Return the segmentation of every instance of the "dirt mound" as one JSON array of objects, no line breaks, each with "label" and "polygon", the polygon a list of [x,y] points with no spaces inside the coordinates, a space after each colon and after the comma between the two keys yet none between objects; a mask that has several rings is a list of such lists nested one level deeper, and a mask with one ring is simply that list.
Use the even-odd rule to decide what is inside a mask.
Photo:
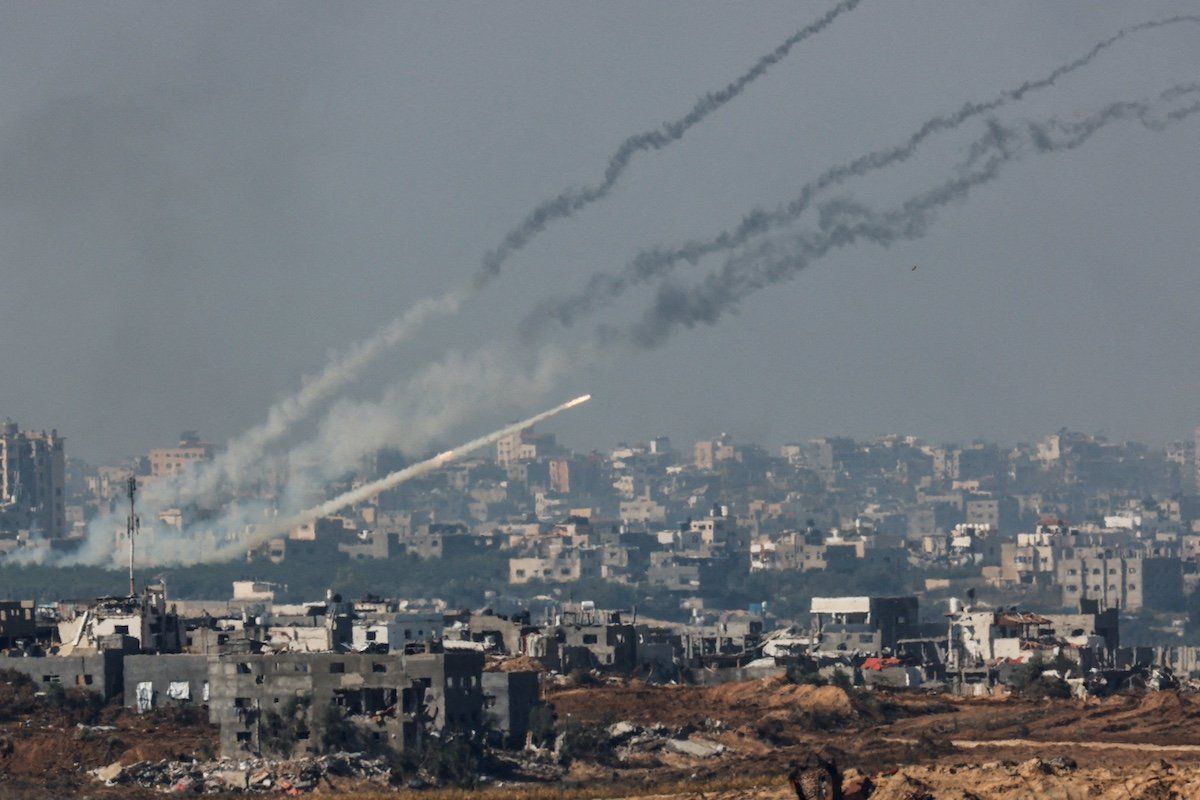
[{"label": "dirt mound", "polygon": [[714,707],[749,706],[765,711],[784,710],[803,710],[846,719],[855,717],[857,713],[849,694],[839,687],[803,685],[789,683],[783,678],[771,678],[763,680],[732,683],[704,689],[704,699]]},{"label": "dirt mound", "polygon": [[484,671],[491,672],[518,672],[523,671],[546,672],[545,666],[539,661],[533,658],[523,655],[510,658],[498,659],[500,658],[489,659],[485,666]]},{"label": "dirt mound", "polygon": [[1200,711],[1200,705],[1195,698],[1184,696],[1174,691],[1161,691],[1144,694],[1138,703],[1138,712],[1146,714],[1166,714],[1188,716],[1192,715]]}]

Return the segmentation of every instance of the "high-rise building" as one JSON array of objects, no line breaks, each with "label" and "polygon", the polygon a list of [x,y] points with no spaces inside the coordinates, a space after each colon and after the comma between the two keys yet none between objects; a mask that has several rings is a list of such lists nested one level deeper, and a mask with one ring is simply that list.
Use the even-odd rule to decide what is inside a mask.
[{"label": "high-rise building", "polygon": [[67,531],[64,491],[65,478],[64,440],[54,429],[50,433],[21,431],[16,423],[8,419],[0,429],[0,529],[13,532],[27,529],[49,539],[65,538]]}]

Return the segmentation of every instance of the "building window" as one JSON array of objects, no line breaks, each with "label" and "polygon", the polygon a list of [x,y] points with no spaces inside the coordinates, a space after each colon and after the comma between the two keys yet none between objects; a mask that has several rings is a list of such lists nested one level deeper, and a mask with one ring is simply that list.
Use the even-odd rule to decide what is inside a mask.
[{"label": "building window", "polygon": [[329,672],[332,674],[343,674],[345,671],[345,666],[344,662],[333,662],[329,664]]},{"label": "building window", "polygon": [[376,662],[372,664],[372,673],[386,673],[387,669],[386,664],[382,663]]},{"label": "building window", "polygon": [[241,742],[247,742],[251,741],[251,731],[237,731],[236,734],[236,741]]}]

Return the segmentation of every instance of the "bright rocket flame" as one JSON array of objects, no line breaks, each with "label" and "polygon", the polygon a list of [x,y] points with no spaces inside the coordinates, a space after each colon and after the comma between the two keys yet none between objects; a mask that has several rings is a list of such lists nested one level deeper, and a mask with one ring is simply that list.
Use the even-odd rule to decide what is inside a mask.
[{"label": "bright rocket flame", "polygon": [[297,526],[334,513],[349,506],[368,500],[384,491],[437,470],[473,452],[590,400],[591,394],[585,394],[524,420],[515,423],[387,475],[331,499],[319,505],[285,518],[260,526],[248,535],[216,548],[211,560],[222,560],[247,551]]}]

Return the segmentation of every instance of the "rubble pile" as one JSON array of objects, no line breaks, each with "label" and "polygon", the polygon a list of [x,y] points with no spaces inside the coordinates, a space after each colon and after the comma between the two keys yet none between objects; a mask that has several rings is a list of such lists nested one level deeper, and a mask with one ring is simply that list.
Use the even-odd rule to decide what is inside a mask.
[{"label": "rubble pile", "polygon": [[263,759],[225,760],[211,762],[145,761],[124,765],[118,762],[91,771],[91,775],[108,786],[136,786],[168,792],[180,793],[277,792],[296,795],[324,786],[364,783],[387,784],[393,782],[394,774],[386,759],[366,757],[358,754],[339,753],[285,761],[275,761]]},{"label": "rubble pile", "polygon": [[721,721],[706,719],[702,727],[688,725],[671,728],[660,723],[644,726],[627,721],[620,721],[609,726],[606,732],[619,761],[626,761],[643,754],[666,751],[694,758],[709,758],[722,754],[727,749],[723,744],[695,735],[700,730],[718,732],[724,727]]}]

